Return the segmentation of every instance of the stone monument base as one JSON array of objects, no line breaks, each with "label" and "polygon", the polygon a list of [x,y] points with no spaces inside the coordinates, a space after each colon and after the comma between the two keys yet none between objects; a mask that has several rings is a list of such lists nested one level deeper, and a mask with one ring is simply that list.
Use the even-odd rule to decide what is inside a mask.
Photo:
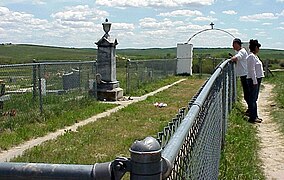
[{"label": "stone monument base", "polygon": [[123,89],[121,88],[115,88],[111,90],[102,90],[98,89],[97,94],[98,100],[105,101],[116,101],[122,98],[123,96]]}]

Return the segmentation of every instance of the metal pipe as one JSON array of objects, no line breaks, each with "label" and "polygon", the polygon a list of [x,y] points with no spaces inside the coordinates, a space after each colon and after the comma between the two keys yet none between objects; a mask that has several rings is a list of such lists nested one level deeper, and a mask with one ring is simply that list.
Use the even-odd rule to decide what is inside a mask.
[{"label": "metal pipe", "polygon": [[112,180],[111,173],[111,162],[105,163],[100,163],[93,165],[85,165],[63,164],[54,164],[32,163],[10,163],[6,162],[4,163],[0,163],[0,179],[10,180],[17,179],[27,180],[36,179],[46,180],[55,179],[61,180],[62,179],[71,179],[76,180],[74,179],[87,180],[91,179],[100,180]]},{"label": "metal pipe", "polygon": [[191,39],[198,35],[199,34],[200,34],[206,31],[216,30],[217,31],[221,31],[226,33],[232,37],[235,38],[235,36],[229,32],[222,29],[216,28],[211,29],[213,28],[209,29],[205,29],[198,32],[193,35],[188,39],[187,44],[191,41]]},{"label": "metal pipe", "polygon": [[51,164],[29,163],[0,163],[0,179],[43,179],[41,180],[48,179],[92,179],[92,175],[93,165],[73,165],[55,164]]},{"label": "metal pipe", "polygon": [[164,167],[162,168],[166,169],[163,176],[166,177],[169,175],[172,169],[173,164],[183,144],[185,139],[188,134],[190,129],[192,126],[194,122],[194,119],[197,118],[200,108],[199,106],[195,104],[195,105],[192,106],[182,122],[181,123],[173,136],[172,136],[162,152],[162,156],[170,167]]},{"label": "metal pipe", "polygon": [[42,91],[42,86],[41,71],[41,64],[38,64],[37,68],[38,66],[38,82],[39,96],[39,103],[40,113],[42,116],[43,110],[43,106]]}]

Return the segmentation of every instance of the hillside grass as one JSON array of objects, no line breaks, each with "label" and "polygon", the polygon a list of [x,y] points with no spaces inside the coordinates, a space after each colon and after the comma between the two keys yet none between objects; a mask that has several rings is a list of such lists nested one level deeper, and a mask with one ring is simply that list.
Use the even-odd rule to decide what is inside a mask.
[{"label": "hillside grass", "polygon": [[[189,79],[162,92],[148,98],[144,101],[133,104],[114,114],[112,116],[103,118],[87,126],[81,127],[75,132],[71,131],[60,137],[55,140],[51,140],[39,146],[33,148],[25,152],[23,156],[15,158],[13,162],[33,162],[56,163],[91,164],[110,161],[120,156],[129,157],[129,148],[134,141],[138,139],[143,139],[147,136],[151,136],[156,137],[156,133],[162,129],[175,114],[180,107],[187,105],[188,101],[197,91],[204,81],[204,79],[195,79],[189,78]],[[261,163],[257,155],[257,151],[259,148],[259,141],[256,136],[256,127],[246,121],[243,115],[244,110],[240,102],[237,102],[234,107],[229,117],[229,124],[226,137],[226,144],[221,156],[219,179],[265,179],[261,167]],[[169,105],[164,108],[155,108],[152,104],[156,102],[163,102]]]},{"label": "hillside grass", "polygon": [[247,122],[247,117],[244,116],[245,109],[241,103],[240,90],[240,83],[238,83],[238,99],[233,108],[230,114],[229,118],[224,150],[222,151],[219,172],[219,179],[226,180],[236,179],[241,180],[251,180],[256,179],[260,180],[265,179],[263,171],[261,167],[261,162],[258,156],[258,152],[260,148],[259,141],[257,135],[257,127]]},{"label": "hillside grass", "polygon": [[[72,94],[68,93],[63,95],[50,94],[44,98],[44,103],[43,105],[44,111],[41,115],[39,111],[38,100],[33,101],[32,94],[27,94],[13,95],[10,101],[5,102],[4,111],[8,111],[13,109],[17,112],[16,116],[0,116],[0,149],[5,150],[19,144],[32,138],[43,136],[48,133],[68,126],[97,114],[105,111],[116,106],[112,104],[107,104],[96,101],[93,97],[83,94],[82,98],[78,98],[81,94],[74,93]],[[160,80],[160,81],[150,83],[144,86],[144,87],[133,92],[133,95],[138,96],[155,90],[159,88],[172,83],[182,78],[178,76],[172,76]]]},{"label": "hillside grass", "polygon": [[58,47],[46,46],[41,46],[33,45],[21,44],[18,44],[14,45],[0,45],[0,64],[4,64],[27,63],[32,63],[33,59],[40,60],[78,60],[87,61],[95,60],[96,58],[96,49],[89,49],[67,48]]},{"label": "hillside grass", "polygon": [[[95,60],[97,51],[96,47],[92,48],[68,48],[58,47],[44,46],[21,44],[14,44],[10,45],[0,45],[0,64],[30,63],[34,59],[39,60],[83,60],[81,61]],[[160,48],[138,49],[120,49],[118,48],[116,52],[117,56],[117,61],[123,61],[126,59],[136,60],[147,59],[169,59],[176,58],[176,46],[171,48]],[[194,48],[193,50],[194,58],[209,56],[217,58],[229,58],[228,53],[234,54],[233,48]],[[284,63],[284,50],[262,49],[259,54],[262,60],[270,59],[270,63],[275,64]]]},{"label": "hillside grass", "polygon": [[272,97],[275,103],[274,105],[276,106],[272,107],[273,111],[272,112],[273,120],[275,120],[280,127],[281,132],[284,134],[284,123],[283,119],[284,115],[284,72],[273,72],[274,76],[273,77],[271,76],[264,78],[264,81],[272,84],[275,85],[273,91],[275,95]]},{"label": "hillside grass", "polygon": [[[95,122],[79,128],[77,132],[69,132],[55,140],[49,141],[39,146],[33,148],[25,152],[24,155],[13,160],[19,162],[35,162],[58,163],[92,164],[96,162],[105,162],[114,160],[116,157],[121,156],[129,157],[129,148],[134,141],[137,140],[143,139],[148,136],[156,137],[157,133],[162,130],[165,125],[175,116],[179,108],[187,106],[188,102],[201,86],[205,80],[191,77],[189,79],[178,84],[166,90],[137,103],[129,105],[129,106],[111,115],[111,116],[102,118]],[[153,105],[156,102],[168,103],[168,106],[163,108],[158,108]]]}]

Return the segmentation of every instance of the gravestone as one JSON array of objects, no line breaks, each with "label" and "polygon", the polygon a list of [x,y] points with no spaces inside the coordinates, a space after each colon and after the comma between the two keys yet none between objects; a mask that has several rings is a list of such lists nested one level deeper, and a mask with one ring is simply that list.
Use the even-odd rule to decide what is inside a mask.
[{"label": "gravestone", "polygon": [[63,84],[63,88],[64,90],[68,90],[78,88],[80,87],[80,74],[77,72],[69,72],[71,73],[66,73],[62,75]]},{"label": "gravestone", "polygon": [[99,41],[95,43],[98,47],[97,54],[97,73],[96,77],[97,85],[97,95],[99,100],[115,101],[123,97],[123,89],[119,87],[119,81],[117,81],[116,76],[116,46],[118,43],[116,39],[113,40],[108,33],[110,31],[111,23],[110,24],[106,18],[106,22],[102,23],[105,34]]}]

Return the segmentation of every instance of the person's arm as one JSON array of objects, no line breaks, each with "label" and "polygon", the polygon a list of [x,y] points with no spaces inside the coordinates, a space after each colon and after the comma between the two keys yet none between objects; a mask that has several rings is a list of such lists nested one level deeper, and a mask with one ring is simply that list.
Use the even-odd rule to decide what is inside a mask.
[{"label": "person's arm", "polygon": [[248,73],[248,77],[251,77],[253,81],[254,86],[255,85],[259,84],[257,82],[256,76],[255,65],[255,58],[252,56],[248,56],[247,61],[247,67]]},{"label": "person's arm", "polygon": [[231,57],[231,61],[235,61],[234,62],[238,61],[238,58],[236,56],[232,56],[234,57]]},{"label": "person's arm", "polygon": [[243,55],[240,50],[237,54],[232,57],[231,56],[231,61],[232,61],[236,62],[242,58]]}]

